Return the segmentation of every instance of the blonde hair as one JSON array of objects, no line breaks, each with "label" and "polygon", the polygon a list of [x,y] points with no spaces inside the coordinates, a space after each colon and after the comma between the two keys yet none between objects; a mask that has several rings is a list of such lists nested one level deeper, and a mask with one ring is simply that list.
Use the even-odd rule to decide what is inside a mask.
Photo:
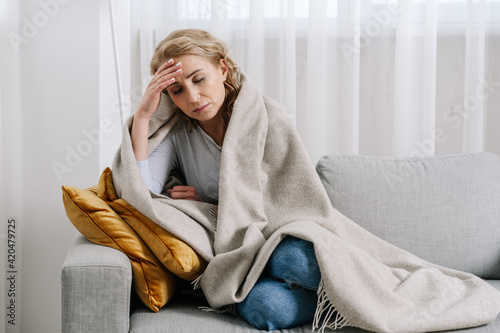
[{"label": "blonde hair", "polygon": [[[160,66],[170,59],[176,57],[183,55],[195,55],[205,57],[216,66],[220,66],[220,60],[224,59],[228,71],[224,86],[226,94],[224,102],[222,106],[222,113],[224,124],[224,134],[226,130],[232,113],[233,105],[240,89],[240,71],[238,66],[230,54],[227,45],[221,40],[206,31],[195,29],[183,29],[174,31],[157,45],[151,63],[151,73],[154,75]],[[182,116],[190,121],[191,125],[197,126],[197,121],[188,117],[177,107],[177,112]]]}]

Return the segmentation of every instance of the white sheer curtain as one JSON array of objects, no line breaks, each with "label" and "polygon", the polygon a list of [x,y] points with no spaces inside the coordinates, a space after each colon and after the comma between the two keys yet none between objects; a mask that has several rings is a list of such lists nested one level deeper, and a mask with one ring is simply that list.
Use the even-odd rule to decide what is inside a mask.
[{"label": "white sheer curtain", "polygon": [[[498,107],[500,98],[500,2],[489,0],[430,0],[426,1],[342,0],[190,0],[186,1],[132,0],[134,38],[137,48],[134,66],[140,66],[133,76],[133,85],[144,88],[149,79],[149,64],[155,45],[172,30],[186,27],[206,29],[225,40],[232,46],[232,52],[243,70],[261,88],[262,92],[283,104],[301,136],[313,162],[325,154],[348,153],[390,156],[423,156],[485,151],[500,153],[500,119]],[[136,104],[140,94],[134,94]]]}]

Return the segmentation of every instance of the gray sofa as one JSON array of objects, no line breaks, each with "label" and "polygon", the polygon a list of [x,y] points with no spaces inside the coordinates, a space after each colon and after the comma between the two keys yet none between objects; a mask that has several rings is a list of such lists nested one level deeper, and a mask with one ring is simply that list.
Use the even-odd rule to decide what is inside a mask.
[{"label": "gray sofa", "polygon": [[[481,277],[500,291],[500,158],[490,153],[473,154],[409,159],[400,159],[346,155],[324,157],[317,163],[317,170],[334,207],[371,232],[383,239],[436,264],[473,273]],[[151,312],[131,293],[132,273],[129,259],[119,251],[89,242],[81,234],[77,233],[62,268],[62,332],[128,332],[139,333],[170,332],[257,332],[252,327],[239,318],[229,314],[219,314],[201,311],[198,307],[208,305],[200,291],[193,291],[188,284],[158,313]],[[483,327],[460,330],[460,332],[500,332],[500,318]],[[311,332],[311,325],[285,330],[281,332]],[[343,333],[367,332],[356,328],[347,327],[339,331]]]}]

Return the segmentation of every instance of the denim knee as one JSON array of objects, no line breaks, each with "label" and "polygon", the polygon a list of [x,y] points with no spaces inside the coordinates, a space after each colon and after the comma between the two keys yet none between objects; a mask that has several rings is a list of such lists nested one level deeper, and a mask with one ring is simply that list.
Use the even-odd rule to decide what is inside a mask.
[{"label": "denim knee", "polygon": [[276,330],[298,326],[311,323],[313,320],[317,303],[317,296],[315,292],[301,288],[295,289],[290,289],[286,283],[276,280],[267,275],[263,275],[255,285],[244,301],[236,305],[238,312],[242,318],[255,327],[261,330]]},{"label": "denim knee", "polygon": [[317,290],[321,277],[319,268],[314,250],[314,246],[311,242],[291,236],[287,236],[281,241],[273,252],[267,264],[267,270],[273,277],[284,280],[290,285],[295,284],[311,290]]}]

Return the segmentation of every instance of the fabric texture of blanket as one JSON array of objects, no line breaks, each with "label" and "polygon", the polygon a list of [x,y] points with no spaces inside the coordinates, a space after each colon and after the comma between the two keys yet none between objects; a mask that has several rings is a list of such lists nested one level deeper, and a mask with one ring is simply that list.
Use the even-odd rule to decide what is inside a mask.
[{"label": "fabric texture of blanket", "polygon": [[[270,255],[282,238],[291,235],[313,242],[322,276],[315,328],[321,329],[350,325],[377,332],[422,332],[455,329],[482,325],[494,320],[500,311],[500,293],[476,276],[431,264],[374,236],[334,209],[293,125],[288,120],[280,105],[261,94],[244,74],[242,84],[224,142],[221,159],[218,211],[213,205],[194,201],[176,200],[149,192],[142,180],[134,157],[129,132],[133,118],[128,119],[121,144],[113,164],[113,179],[118,197],[122,198],[159,225],[191,245],[209,264],[198,282],[212,308],[221,309],[243,300],[258,279]],[[173,103],[164,96],[150,123],[149,153],[186,120],[175,114]]]}]

